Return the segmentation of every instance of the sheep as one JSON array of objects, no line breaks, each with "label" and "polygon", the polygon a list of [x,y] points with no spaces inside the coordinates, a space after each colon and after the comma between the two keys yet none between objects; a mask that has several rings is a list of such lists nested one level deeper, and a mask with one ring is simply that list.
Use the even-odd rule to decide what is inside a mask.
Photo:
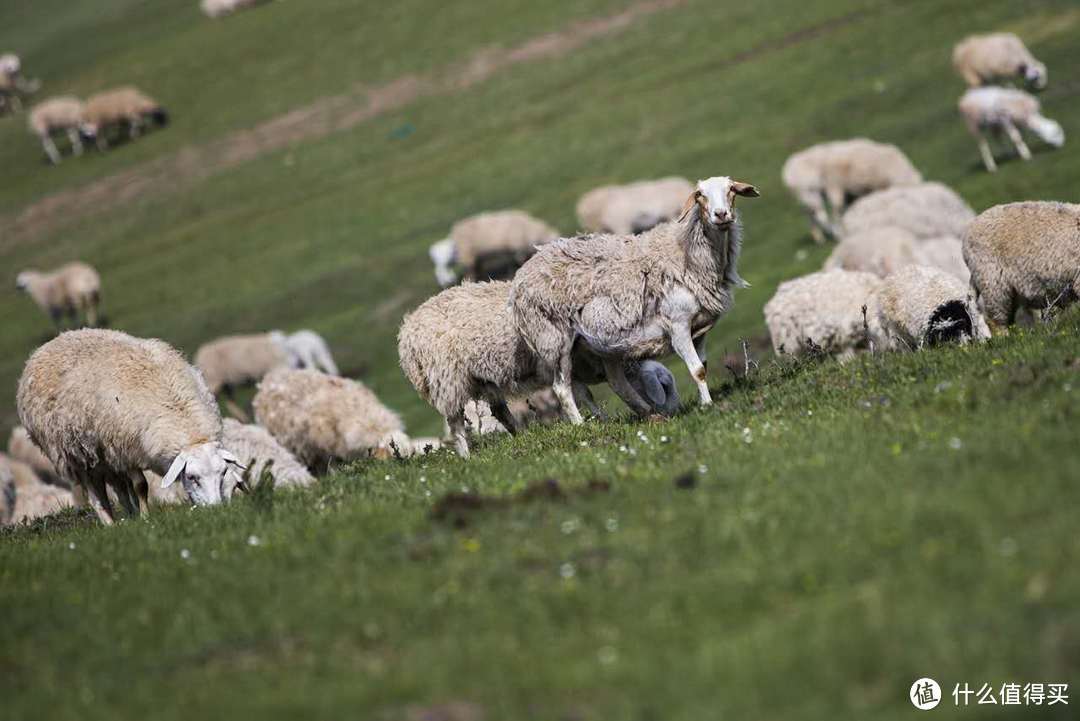
[{"label": "sheep", "polygon": [[[452,226],[449,237],[430,246],[429,255],[435,267],[436,279],[443,288],[462,280],[477,280],[507,278],[541,245],[557,238],[560,233],[549,225],[523,211],[517,210],[503,210],[478,214],[461,220]],[[461,279],[454,269],[456,265],[462,269]]]},{"label": "sheep", "polygon": [[100,276],[94,268],[82,262],[70,262],[52,271],[44,272],[33,270],[24,270],[17,275],[15,288],[28,294],[41,309],[50,316],[58,332],[61,327],[61,320],[66,313],[76,323],[80,315],[88,326],[97,326],[98,310],[101,299],[101,285]]},{"label": "sheep", "polygon": [[33,107],[28,117],[28,130],[39,139],[48,158],[53,165],[61,163],[61,155],[52,138],[52,134],[62,132],[67,135],[73,154],[77,156],[82,155],[83,149],[79,129],[83,121],[84,105],[78,98],[71,96],[60,96],[45,100]]},{"label": "sheep", "polygon": [[7,497],[4,502],[14,500],[10,508],[10,523],[20,523],[48,515],[73,505],[73,494],[66,489],[43,482],[29,465],[0,453],[0,491],[4,491],[2,479],[6,475],[11,479],[11,486],[6,491]]},{"label": "sheep", "polygon": [[997,166],[984,131],[1005,132],[1023,160],[1031,160],[1031,154],[1018,128],[1025,128],[1053,147],[1061,148],[1066,140],[1062,125],[1040,114],[1041,105],[1035,97],[1021,90],[1011,88],[983,87],[969,90],[961,97],[958,106],[969,132],[976,138],[985,167],[990,172],[996,172]]},{"label": "sheep", "polygon": [[620,234],[637,234],[670,220],[678,214],[686,197],[694,191],[694,185],[683,177],[672,176],[653,180],[643,180],[621,185],[602,186],[585,193],[578,201],[576,212],[581,227],[584,231]]},{"label": "sheep", "polygon": [[319,334],[311,330],[304,329],[293,333],[284,338],[284,348],[289,357],[289,365],[294,368],[307,368],[319,370],[331,375],[341,375],[326,342]]},{"label": "sheep", "polygon": [[409,440],[400,417],[381,403],[374,393],[361,383],[308,369],[278,368],[267,374],[259,384],[253,403],[256,420],[303,463],[311,469],[325,469],[332,460],[346,461],[367,457],[385,458],[393,454],[393,448],[408,448]]},{"label": "sheep", "polygon": [[892,226],[882,226],[846,236],[838,244],[823,265],[824,270],[838,269],[869,272],[883,278],[899,268],[918,262],[918,254],[917,239],[908,231]]},{"label": "sheep", "polygon": [[814,273],[781,283],[773,297],[764,305],[764,314],[776,354],[805,355],[821,351],[845,359],[869,347],[870,341],[880,334],[876,325],[876,317],[866,311],[872,297],[880,288],[883,281],[872,273],[834,269]]},{"label": "sheep", "polygon": [[123,86],[90,96],[86,101],[83,112],[83,122],[80,129],[87,136],[94,139],[99,150],[105,151],[108,147],[107,132],[110,127],[126,124],[128,126],[129,138],[133,140],[139,136],[148,118],[160,127],[169,123],[169,115],[165,108],[133,86]]},{"label": "sheep", "polygon": [[201,372],[212,394],[224,394],[224,405],[237,418],[246,421],[247,415],[235,400],[234,392],[236,388],[254,384],[275,368],[290,366],[297,356],[291,356],[287,346],[287,337],[280,331],[275,330],[268,333],[224,336],[204,344],[197,349],[192,362]]},{"label": "sheep", "polygon": [[41,477],[54,484],[60,480],[59,476],[54,465],[42,451],[34,444],[25,428],[21,426],[15,426],[10,433],[7,448],[7,453],[12,459],[27,464]]},{"label": "sheep", "polygon": [[936,238],[925,239],[918,241],[918,265],[936,268],[952,275],[966,285],[970,282],[970,272],[964,260],[962,248],[962,242],[958,237],[950,236],[943,236]]},{"label": "sheep", "polygon": [[130,516],[147,510],[148,490],[143,471],[148,469],[160,475],[165,488],[180,480],[194,505],[213,505],[229,499],[238,480],[239,460],[222,445],[222,423],[218,408],[201,375],[174,348],[157,339],[140,339],[115,330],[85,329],[66,332],[38,348],[27,362],[17,388],[17,413],[34,443],[39,446],[67,482],[86,488],[93,508],[102,522],[111,526],[115,518],[106,488],[110,487]]},{"label": "sheep", "polygon": [[992,33],[968,36],[954,47],[952,59],[954,68],[969,86],[975,88],[1002,80],[1018,79],[1039,90],[1047,86],[1047,67],[1033,56],[1019,37],[1012,33]]},{"label": "sheep", "polygon": [[10,467],[6,464],[0,461],[0,526],[8,525],[12,520],[14,514],[16,501],[16,491],[14,483],[14,476]]},{"label": "sheep", "polygon": [[837,237],[839,220],[849,199],[891,187],[915,185],[922,182],[922,176],[898,147],[863,138],[829,142],[812,146],[790,156],[783,166],[782,181],[810,216],[812,238],[818,243],[824,243],[826,236]]},{"label": "sheep", "polygon": [[269,0],[202,0],[201,4],[201,8],[205,15],[211,18],[219,18],[247,8],[253,7]]},{"label": "sheep", "polygon": [[21,71],[21,59],[13,53],[6,53],[0,56],[0,109],[9,108],[16,112],[22,109],[22,102],[24,98],[37,92],[41,84],[39,80],[29,80],[24,77]]},{"label": "sheep", "polygon": [[972,339],[984,339],[990,336],[986,321],[976,307],[975,298],[967,286],[954,276],[935,268],[913,265],[901,269],[887,277],[869,303],[877,318],[875,329],[879,336],[879,348],[898,350],[915,350],[948,342],[965,343]]},{"label": "sheep", "polygon": [[734,206],[736,197],[759,197],[753,186],[724,176],[699,181],[677,221],[662,224],[639,236],[603,235],[561,240],[541,248],[514,277],[511,294],[515,322],[523,339],[544,367],[553,370],[552,388],[568,418],[574,425],[584,422],[572,394],[573,349],[578,343],[601,358],[609,383],[638,414],[649,413],[650,407],[625,379],[622,361],[658,358],[673,351],[682,359],[695,382],[703,405],[711,404],[703,358],[705,333],[731,308],[733,289],[749,286],[737,273],[737,262],[741,248],[741,229]]},{"label": "sheep", "polygon": [[845,213],[842,219],[843,235],[859,233],[883,226],[895,226],[908,231],[920,239],[948,236],[961,237],[966,226],[975,216],[974,211],[952,190],[943,184],[935,182],[928,182],[917,185],[890,188],[872,193],[856,201]]},{"label": "sheep", "polygon": [[963,237],[963,255],[971,274],[971,284],[976,290],[980,307],[993,331],[1000,332],[1013,323],[1019,309],[1047,309],[1068,304],[1080,298],[1080,204],[1037,201],[1030,201],[995,206],[981,213],[968,227]]},{"label": "sheep", "polygon": [[257,425],[245,424],[227,417],[223,422],[223,444],[246,465],[251,478],[257,482],[264,470],[269,470],[277,487],[301,487],[310,485],[316,481],[308,470],[264,428]]}]

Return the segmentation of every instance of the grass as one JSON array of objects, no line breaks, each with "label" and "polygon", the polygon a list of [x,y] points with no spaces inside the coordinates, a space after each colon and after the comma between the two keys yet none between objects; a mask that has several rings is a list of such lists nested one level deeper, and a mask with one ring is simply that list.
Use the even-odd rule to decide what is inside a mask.
[{"label": "grass", "polygon": [[[1075,440],[1080,317],[1076,313],[979,347],[861,359],[848,365],[767,363],[746,382],[713,378],[722,402],[662,424],[619,423],[534,429],[515,439],[486,439],[469,464],[446,454],[420,461],[343,468],[315,488],[193,513],[176,508],[105,530],[72,512],[0,535],[0,683],[7,718],[409,717],[417,708],[471,702],[493,719],[899,718],[912,712],[906,689],[923,674],[942,683],[1069,682],[1080,668],[1076,535],[1070,515],[1080,463]],[[977,209],[1018,198],[1074,198],[1080,167],[1069,147],[986,175],[954,109],[961,89],[947,62],[951,43],[973,29],[1015,29],[1051,69],[1043,108],[1072,134],[1080,131],[1077,12],[1069,1],[772,1],[752,5],[689,0],[559,56],[505,68],[473,87],[426,96],[347,130],[298,142],[203,178],[166,177],[134,201],[30,235],[0,232],[0,267],[50,266],[77,256],[101,268],[112,327],[167,339],[188,351],[221,332],[310,326],[327,335],[343,368],[356,369],[418,435],[438,431],[440,421],[400,376],[393,340],[400,315],[435,291],[425,248],[462,215],[490,208],[520,206],[570,231],[575,197],[598,183],[674,173],[695,177],[725,173],[756,183],[764,197],[741,205],[748,236],[741,272],[753,285],[715,331],[714,353],[762,330],[761,307],[781,280],[817,268],[829,250],[809,245],[804,221],[779,184],[779,167],[790,151],[819,140],[861,134],[901,144],[926,175],[954,186]],[[174,125],[114,151],[46,168],[19,118],[0,120],[0,162],[14,181],[0,186],[0,212],[10,216],[51,194],[207,144],[319,98],[413,74],[436,78],[491,45],[511,47],[583,19],[619,12],[625,2],[477,2],[451,8],[420,0],[381,5],[328,0],[315,12],[286,0],[215,24],[199,18],[193,1],[102,0],[93,10],[42,0],[15,7],[0,29],[0,47],[17,49],[50,92],[86,92],[123,81],[134,81],[172,106]],[[27,299],[11,295],[0,306],[0,427],[14,422],[14,384],[25,359],[49,328]],[[548,477],[559,480],[567,500],[500,503],[466,515],[463,528],[430,518],[437,499],[454,490],[509,498]],[[1004,716],[998,707],[953,708],[949,697],[936,714],[966,718]],[[580,492],[591,480],[611,484],[608,491]],[[1058,705],[1042,717],[1067,717]]]}]

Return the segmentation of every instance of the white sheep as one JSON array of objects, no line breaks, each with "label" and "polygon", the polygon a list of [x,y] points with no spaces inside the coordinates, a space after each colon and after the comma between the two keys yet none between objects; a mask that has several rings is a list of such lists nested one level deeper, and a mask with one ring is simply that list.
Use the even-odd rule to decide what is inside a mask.
[{"label": "white sheep", "polygon": [[293,358],[287,348],[287,337],[280,331],[272,331],[268,333],[224,336],[199,346],[193,358],[193,363],[201,372],[210,390],[214,395],[223,394],[225,405],[233,415],[242,420],[246,420],[246,413],[236,402],[234,394],[235,389],[256,383],[272,370],[290,365]]},{"label": "white sheep", "polygon": [[225,16],[247,8],[250,8],[269,0],[202,0],[200,4],[201,8],[205,15],[211,18],[217,18]]},{"label": "white sheep", "polygon": [[544,367],[554,370],[553,389],[571,423],[584,422],[572,393],[575,345],[579,345],[602,358],[607,380],[638,414],[649,413],[650,405],[626,382],[623,361],[662,357],[674,351],[684,362],[698,388],[701,404],[711,404],[703,358],[705,333],[731,308],[733,289],[749,285],[738,275],[737,263],[741,247],[741,230],[735,210],[735,197],[758,197],[755,187],[723,176],[700,180],[677,221],[662,224],[638,236],[604,235],[562,240],[543,247],[520,269],[513,282],[511,298],[517,330]]},{"label": "white sheep", "polygon": [[1003,32],[968,36],[954,47],[952,59],[955,70],[971,88],[1002,81],[1019,79],[1037,89],[1043,89],[1047,83],[1047,67],[1037,60],[1016,34]]},{"label": "white sheep", "polygon": [[98,309],[101,299],[101,285],[100,276],[94,268],[82,262],[70,262],[50,272],[26,270],[19,273],[16,279],[16,288],[27,293],[41,309],[49,315],[58,331],[65,315],[69,315],[73,322],[78,322],[80,315],[88,326],[96,326],[98,318]]},{"label": "white sheep", "polygon": [[7,453],[12,459],[29,465],[37,474],[53,484],[61,481],[54,465],[42,451],[34,443],[25,428],[17,425],[12,430],[9,436],[7,447]]},{"label": "white sheep", "polygon": [[991,327],[998,332],[1014,322],[1017,311],[1022,309],[1039,310],[1067,305],[1080,297],[1080,205],[1054,202],[1021,202],[995,206],[981,213],[968,227],[963,239],[963,255],[971,274],[971,284],[977,290],[979,306]]},{"label": "white sheep", "polygon": [[927,182],[918,185],[897,187],[875,192],[861,198],[851,205],[842,218],[842,227],[844,235],[869,231],[877,227],[890,226],[902,228],[920,239],[948,236],[961,237],[966,226],[975,216],[974,211],[952,190],[943,184],[935,182]]},{"label": "white sheep", "polygon": [[877,314],[876,331],[881,339],[878,344],[881,349],[914,350],[947,342],[965,343],[970,340],[988,338],[990,333],[985,320],[977,308],[974,296],[968,287],[954,276],[935,268],[913,265],[901,269],[887,277],[869,303],[872,312]]},{"label": "white sheep", "polygon": [[331,375],[340,375],[339,371],[326,341],[315,331],[305,329],[290,334],[284,338],[284,348],[289,357],[290,366],[294,368],[305,368],[319,370]]},{"label": "white sheep", "polygon": [[790,156],[783,166],[782,181],[810,216],[812,237],[821,244],[827,236],[837,237],[840,218],[850,198],[857,198],[872,192],[894,187],[915,185],[922,182],[922,176],[902,151],[894,145],[881,143],[864,138],[827,142],[812,146]]},{"label": "white sheep", "polygon": [[24,98],[38,91],[41,84],[39,80],[29,80],[24,77],[21,71],[21,59],[13,53],[6,53],[0,56],[0,110],[8,108],[16,112],[21,110]]},{"label": "white sheep", "polygon": [[[0,501],[0,518],[6,515],[3,507],[7,503],[10,514],[7,523],[21,523],[51,514],[73,505],[72,493],[66,489],[46,483],[39,477],[29,465],[0,453],[0,492],[6,497]],[[10,486],[5,488],[4,478],[10,480]]]},{"label": "white sheep", "polygon": [[99,150],[104,150],[108,148],[107,133],[110,128],[123,125],[127,125],[130,140],[137,138],[146,124],[148,119],[160,127],[169,123],[169,114],[162,105],[133,86],[124,86],[92,95],[86,100],[83,110],[83,121],[80,129],[84,135],[94,139]]},{"label": "white sheep", "polygon": [[820,351],[846,359],[859,351],[868,349],[873,338],[879,336],[876,317],[869,309],[872,297],[880,288],[883,281],[872,273],[835,269],[813,273],[781,283],[773,296],[763,308],[775,352],[798,356]]},{"label": "white sheep", "polygon": [[306,467],[302,464],[264,428],[258,425],[244,424],[234,419],[226,418],[223,422],[223,445],[246,465],[250,479],[257,483],[264,470],[269,470],[277,487],[301,487],[310,485],[316,481]]},{"label": "white sheep", "polygon": [[1058,148],[1064,145],[1065,135],[1062,125],[1040,114],[1041,105],[1035,97],[1021,90],[1011,88],[991,87],[970,89],[961,97],[958,106],[969,132],[976,138],[983,161],[989,172],[995,172],[997,167],[986,136],[987,131],[1006,134],[1023,160],[1031,160],[1031,152],[1025,143],[1019,128],[1027,129],[1053,147]]},{"label": "white sheep", "polygon": [[[507,278],[541,245],[557,238],[560,233],[549,225],[525,212],[518,210],[501,210],[474,215],[457,222],[452,226],[449,237],[430,246],[429,255],[435,266],[436,279],[442,287],[447,287],[461,280],[477,280]],[[461,267],[461,278],[454,267]]]},{"label": "white sheep", "polygon": [[970,282],[970,272],[963,257],[962,242],[959,237],[949,236],[942,236],[936,238],[922,239],[918,241],[918,265],[936,268],[950,274],[966,285]]},{"label": "white sheep", "polygon": [[60,163],[61,155],[52,137],[53,133],[65,133],[68,137],[73,154],[77,156],[82,154],[83,150],[79,129],[83,121],[84,104],[78,98],[71,96],[61,96],[48,99],[34,106],[28,116],[28,130],[39,139],[46,154],[52,164]]},{"label": "white sheep", "polygon": [[161,476],[165,488],[179,479],[195,505],[216,504],[228,499],[239,478],[237,458],[222,446],[222,424],[218,409],[200,374],[176,350],[160,340],[136,338],[114,330],[86,329],[66,332],[37,349],[28,360],[17,389],[18,414],[33,441],[54,464],[62,479],[87,489],[91,504],[104,524],[111,524],[115,517],[106,489],[110,488],[130,515],[147,509],[148,489],[142,471],[149,469]]},{"label": "white sheep", "polygon": [[891,226],[882,226],[845,236],[840,241],[823,265],[824,270],[838,269],[869,272],[883,278],[899,268],[918,262],[918,241],[913,235],[904,229]]},{"label": "white sheep", "polygon": [[585,193],[578,201],[576,211],[581,229],[591,232],[610,233],[625,235],[641,233],[676,217],[686,199],[694,190],[693,184],[685,178],[673,176],[652,180],[643,180],[621,185],[601,186]]}]

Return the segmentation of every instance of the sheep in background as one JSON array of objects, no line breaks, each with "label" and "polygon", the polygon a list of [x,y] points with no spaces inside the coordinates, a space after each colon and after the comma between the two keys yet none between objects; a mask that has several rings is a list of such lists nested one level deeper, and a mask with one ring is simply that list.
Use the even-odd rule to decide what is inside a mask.
[{"label": "sheep in background", "polygon": [[970,340],[990,338],[990,332],[969,288],[954,276],[940,270],[923,266],[907,266],[886,278],[870,303],[871,312],[878,314],[876,328],[882,340],[881,347],[896,350],[915,350],[948,342],[965,343]]},{"label": "sheep in background", "polygon": [[124,86],[92,95],[86,100],[83,112],[83,122],[80,129],[87,136],[94,139],[99,150],[106,150],[108,146],[107,134],[110,128],[127,125],[130,140],[137,138],[146,124],[148,118],[158,126],[166,126],[169,121],[168,113],[158,102],[132,86]]},{"label": "sheep in background", "polygon": [[764,312],[775,352],[779,354],[804,355],[819,351],[847,359],[859,351],[868,349],[872,339],[880,335],[875,317],[867,308],[884,281],[872,273],[834,269],[814,273],[781,283],[773,297],[764,305]]},{"label": "sheep in background", "polygon": [[[435,267],[436,279],[443,288],[462,280],[479,280],[509,278],[535,251],[536,247],[556,239],[559,232],[542,221],[520,210],[503,210],[478,214],[459,221],[453,225],[447,238],[432,245],[428,253]],[[461,279],[455,271],[455,265],[462,269]]]},{"label": "sheep in background", "polygon": [[96,326],[98,318],[98,308],[101,297],[101,286],[100,277],[94,268],[82,262],[70,262],[50,272],[27,270],[19,273],[16,279],[16,288],[27,293],[41,309],[48,314],[59,332],[64,315],[70,316],[72,322],[78,322],[80,314],[88,326]]},{"label": "sheep in background", "polygon": [[29,465],[35,472],[49,483],[54,484],[61,480],[54,465],[37,445],[36,446],[23,426],[15,426],[10,433],[7,448],[7,453],[12,459]]},{"label": "sheep in background", "polygon": [[823,265],[824,270],[838,269],[868,272],[883,278],[898,269],[918,262],[917,239],[908,231],[891,226],[884,226],[845,236],[838,244]]},{"label": "sheep in background", "polygon": [[192,361],[202,374],[211,393],[215,395],[224,394],[224,403],[229,412],[241,420],[247,420],[247,415],[235,400],[234,392],[236,388],[254,384],[274,369],[289,366],[292,358],[287,348],[287,337],[280,331],[258,334],[225,336],[202,345],[196,351]]},{"label": "sheep in background", "polygon": [[722,176],[700,181],[687,200],[679,220],[661,225],[639,236],[591,236],[557,241],[540,249],[519,271],[512,284],[511,301],[518,331],[543,366],[554,371],[553,389],[571,423],[583,423],[572,393],[574,347],[579,344],[601,358],[609,384],[641,415],[649,412],[650,407],[625,379],[623,361],[658,358],[674,351],[684,362],[696,384],[702,405],[711,404],[703,358],[705,333],[731,308],[733,289],[747,286],[736,270],[742,238],[735,208],[735,198],[759,196],[754,186]]},{"label": "sheep in background", "polygon": [[82,154],[83,150],[79,129],[83,120],[84,104],[78,98],[71,96],[61,96],[48,99],[34,106],[28,116],[28,130],[39,139],[48,158],[53,165],[61,163],[61,155],[52,137],[53,133],[65,133],[68,137],[73,154],[77,156]]},{"label": "sheep in background", "polygon": [[591,232],[610,233],[624,235],[641,233],[676,217],[679,213],[685,200],[694,190],[693,184],[685,178],[674,176],[653,180],[643,180],[621,185],[602,186],[585,193],[578,201],[576,211],[581,229]]},{"label": "sheep in background", "polygon": [[992,329],[999,331],[1013,323],[1018,309],[1037,310],[1063,306],[1076,301],[1080,295],[1080,204],[1032,201],[999,205],[984,211],[970,224],[963,238],[963,256],[970,270],[972,286],[977,290],[979,305]]},{"label": "sheep in background", "polygon": [[23,100],[38,91],[41,84],[39,80],[29,80],[24,77],[21,71],[21,59],[13,53],[6,53],[0,56],[0,110],[5,110],[9,108],[14,112],[21,111]]},{"label": "sheep in background", "polygon": [[284,338],[284,348],[289,357],[289,365],[294,368],[305,368],[319,370],[331,375],[340,375],[327,343],[319,334],[311,330],[304,329],[293,333]]},{"label": "sheep in background", "polygon": [[961,237],[967,225],[975,216],[974,211],[952,190],[941,183],[929,182],[911,186],[896,187],[872,193],[858,200],[847,210],[842,219],[842,227],[845,235],[869,231],[879,227],[890,226],[902,228],[920,239],[948,236]]},{"label": "sheep in background", "polygon": [[179,480],[195,505],[216,504],[229,499],[239,477],[237,459],[222,446],[222,424],[217,405],[197,370],[190,366],[176,350],[160,340],[136,338],[118,331],[88,329],[66,332],[37,349],[28,360],[17,389],[17,413],[35,444],[53,461],[62,479],[87,489],[91,504],[103,524],[113,524],[114,513],[106,488],[110,488],[129,515],[148,508],[148,490],[143,470],[150,470],[161,476],[165,488]]},{"label": "sheep in background", "polygon": [[970,280],[970,272],[963,257],[962,242],[958,237],[950,236],[942,236],[942,237],[920,240],[918,246],[919,265],[936,268],[945,272],[955,277],[967,286]]},{"label": "sheep in background", "polygon": [[[18,461],[0,453],[0,491],[6,496],[0,503],[0,516],[4,516],[3,507],[5,503],[14,501],[9,507],[10,515],[8,523],[21,523],[51,514],[73,505],[73,497],[71,492],[63,488],[48,484],[42,481],[28,464]],[[5,489],[3,481],[6,476],[10,481],[10,486]]]},{"label": "sheep in background", "polygon": [[782,169],[782,181],[811,217],[811,233],[816,243],[823,243],[827,236],[836,237],[841,216],[850,198],[857,198],[872,192],[899,186],[911,186],[922,182],[922,176],[902,151],[894,145],[879,143],[865,138],[820,143],[789,156]]},{"label": "sheep in background", "polygon": [[223,445],[239,459],[241,463],[247,466],[249,477],[257,483],[264,470],[269,470],[277,487],[301,487],[311,485],[316,480],[303,465],[264,428],[257,425],[245,424],[227,417],[223,422]]},{"label": "sheep in background", "polygon": [[995,172],[997,167],[986,136],[986,131],[1006,134],[1023,160],[1031,160],[1031,154],[1018,128],[1026,128],[1052,147],[1059,148],[1064,145],[1065,135],[1062,126],[1055,121],[1040,115],[1041,105],[1035,97],[1021,90],[1010,88],[985,87],[968,90],[961,98],[958,106],[970,133],[976,138],[984,164],[989,172]]},{"label": "sheep in background", "polygon": [[15,511],[16,497],[16,492],[13,473],[8,465],[0,461],[0,526],[8,525],[12,520]]},{"label": "sheep in background", "polygon": [[955,46],[952,58],[954,68],[969,86],[973,88],[994,83],[1001,80],[1019,80],[1037,89],[1045,88],[1047,81],[1047,67],[1033,56],[1019,37],[1012,33],[993,33],[969,36]]},{"label": "sheep in background", "polygon": [[204,14],[211,18],[218,18],[270,1],[268,0],[202,0],[200,5]]}]

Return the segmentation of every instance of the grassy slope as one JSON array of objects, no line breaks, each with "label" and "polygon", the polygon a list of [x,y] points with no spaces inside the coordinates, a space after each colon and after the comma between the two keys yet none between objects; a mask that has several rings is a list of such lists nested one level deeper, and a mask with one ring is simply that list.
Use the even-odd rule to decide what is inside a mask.
[{"label": "grassy slope", "polygon": [[[283,495],[268,513],[248,504],[195,515],[177,511],[106,533],[83,524],[15,534],[0,546],[0,666],[15,717],[39,717],[46,698],[58,717],[204,716],[214,707],[282,718],[313,707],[330,715],[358,705],[394,708],[410,700],[476,699],[496,718],[532,717],[637,718],[900,716],[909,680],[928,673],[943,681],[1066,680],[1077,673],[1076,540],[1067,516],[1078,468],[1074,431],[1077,320],[975,349],[767,374],[731,395],[726,408],[663,424],[547,429],[491,443],[468,466],[448,457],[420,464],[358,469],[308,493]],[[946,63],[951,41],[974,28],[1016,28],[1052,68],[1045,112],[1079,131],[1076,12],[1068,2],[770,2],[762,5],[691,2],[560,59],[514,68],[467,92],[424,101],[355,129],[257,160],[178,193],[153,197],[29,244],[0,239],[0,268],[48,265],[79,255],[104,270],[108,313],[117,328],[167,338],[189,350],[209,336],[236,330],[312,325],[421,433],[439,424],[399,375],[392,341],[399,316],[433,290],[424,250],[458,216],[491,207],[522,206],[570,231],[574,197],[599,182],[676,172],[694,177],[723,172],[756,182],[766,197],[743,205],[748,237],[743,274],[754,284],[718,331],[715,349],[761,329],[761,306],[779,280],[815,268],[827,250],[806,247],[802,220],[779,186],[779,166],[789,151],[813,141],[858,133],[900,143],[928,176],[951,183],[977,208],[1020,197],[1074,198],[1080,167],[1068,149],[987,177],[953,110],[959,88]],[[0,209],[16,210],[35,197],[246,126],[321,95],[455,62],[493,41],[508,45],[621,3],[478,3],[428,14],[425,0],[368,6],[328,0],[320,14],[286,1],[219,24],[203,23],[186,2],[109,1],[91,14],[44,1],[22,4],[0,28],[0,46],[18,48],[56,90],[86,91],[122,79],[138,82],[176,108],[175,126],[103,157],[44,168],[17,120],[0,121],[0,160],[19,171],[0,190]],[[572,485],[594,477],[615,482],[611,493],[563,506],[536,504],[486,519],[459,533],[428,523],[429,493],[465,486],[502,492],[551,474]],[[13,379],[45,328],[26,300],[11,296],[0,305],[0,419],[10,420]],[[699,490],[677,493],[669,479],[703,463]],[[182,692],[197,712],[161,701]],[[417,131],[401,140],[392,132],[407,122]]]}]

